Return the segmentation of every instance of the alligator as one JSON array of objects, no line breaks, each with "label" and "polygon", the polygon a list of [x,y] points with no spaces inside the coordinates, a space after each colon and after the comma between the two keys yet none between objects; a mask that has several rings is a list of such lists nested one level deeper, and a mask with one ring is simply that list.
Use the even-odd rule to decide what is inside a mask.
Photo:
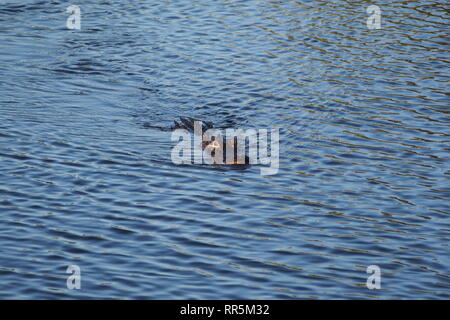
[{"label": "alligator", "polygon": [[[243,159],[238,159],[237,152],[238,141],[237,137],[230,139],[226,139],[226,137],[222,137],[223,139],[215,137],[212,139],[205,139],[205,133],[210,129],[216,129],[220,130],[227,129],[227,127],[214,127],[212,122],[197,119],[190,117],[181,117],[180,115],[179,120],[174,120],[172,125],[169,127],[164,127],[152,126],[147,123],[143,125],[146,128],[157,128],[166,131],[173,131],[179,129],[187,130],[189,132],[197,135],[201,135],[201,147],[203,151],[209,151],[211,157],[215,157],[216,152],[223,154],[223,161],[220,161],[220,164],[229,165],[246,165],[250,164],[250,160],[248,156],[244,155]],[[227,148],[234,148],[234,155],[231,159],[227,159]],[[201,133],[197,128],[197,133],[195,130],[195,122],[201,123]]]}]

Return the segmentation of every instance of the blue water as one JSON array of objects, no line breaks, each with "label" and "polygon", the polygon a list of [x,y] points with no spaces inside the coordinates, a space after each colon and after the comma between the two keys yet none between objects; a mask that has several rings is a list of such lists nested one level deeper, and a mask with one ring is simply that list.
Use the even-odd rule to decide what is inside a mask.
[{"label": "blue water", "polygon": [[[382,12],[381,29],[367,29],[366,1],[327,1],[211,0],[136,1],[0,1],[0,299],[142,298],[147,299],[280,299],[317,298],[346,299],[450,299],[449,213],[450,136],[449,59],[449,6],[447,1],[385,1],[378,3]],[[150,126],[168,127],[179,116],[191,116],[223,126],[280,130],[280,167],[277,175],[262,176],[256,165],[239,170],[206,166],[174,165],[171,160],[171,133]],[[81,7],[81,30],[68,30],[66,7],[72,3]],[[69,290],[66,285],[68,265],[78,265],[81,270],[81,290]],[[366,287],[368,265],[381,267],[381,290]]]}]

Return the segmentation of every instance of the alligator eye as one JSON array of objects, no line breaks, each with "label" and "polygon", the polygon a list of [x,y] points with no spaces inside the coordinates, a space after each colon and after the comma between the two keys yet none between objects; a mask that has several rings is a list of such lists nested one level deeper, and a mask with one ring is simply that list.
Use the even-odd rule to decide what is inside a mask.
[{"label": "alligator eye", "polygon": [[203,141],[201,144],[201,145],[204,149],[206,147],[211,143],[209,141]]},{"label": "alligator eye", "polygon": [[210,146],[213,148],[220,148],[220,145],[218,141],[216,140],[215,140],[211,142]]}]

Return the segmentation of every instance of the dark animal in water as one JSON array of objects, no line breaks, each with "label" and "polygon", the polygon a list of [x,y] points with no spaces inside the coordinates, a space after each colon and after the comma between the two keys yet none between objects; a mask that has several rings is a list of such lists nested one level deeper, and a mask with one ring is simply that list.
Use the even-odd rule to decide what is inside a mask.
[{"label": "dark animal in water", "polygon": [[[212,122],[201,120],[189,117],[179,117],[179,120],[174,120],[173,125],[169,128],[165,128],[148,125],[145,125],[146,128],[158,128],[166,131],[168,130],[172,131],[178,129],[183,129],[195,134],[202,136],[201,146],[203,150],[211,151],[209,152],[213,158],[217,155],[223,154],[222,162],[220,159],[215,158],[214,163],[229,165],[246,165],[250,163],[249,157],[245,155],[238,157],[238,141],[237,136],[229,139],[223,136],[214,136],[210,139],[204,140],[205,138],[204,134],[210,129],[227,129],[225,128],[215,128]],[[195,132],[195,122],[201,122],[201,132]],[[227,149],[231,148],[234,150],[232,158],[227,158]]]}]

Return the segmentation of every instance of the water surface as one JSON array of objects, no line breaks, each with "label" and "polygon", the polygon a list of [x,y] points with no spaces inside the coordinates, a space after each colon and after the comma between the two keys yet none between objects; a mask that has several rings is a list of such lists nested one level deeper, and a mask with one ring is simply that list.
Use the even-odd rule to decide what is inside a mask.
[{"label": "water surface", "polygon": [[[82,30],[67,30],[67,1],[5,1],[0,6],[0,298],[29,299],[111,298],[176,299],[298,299],[311,298],[346,299],[450,299],[449,216],[449,42],[448,1],[383,1],[381,30],[369,30],[366,25],[368,3],[356,1],[188,1],[81,1]],[[239,128],[278,128],[280,132],[280,171],[274,176],[261,176],[258,167],[236,170],[203,166],[177,166],[171,163],[171,134],[148,126],[168,126],[179,116],[189,116]],[[378,264],[382,273],[381,290],[366,289],[366,267]],[[66,289],[67,266],[73,264],[81,268],[82,290]]]}]

